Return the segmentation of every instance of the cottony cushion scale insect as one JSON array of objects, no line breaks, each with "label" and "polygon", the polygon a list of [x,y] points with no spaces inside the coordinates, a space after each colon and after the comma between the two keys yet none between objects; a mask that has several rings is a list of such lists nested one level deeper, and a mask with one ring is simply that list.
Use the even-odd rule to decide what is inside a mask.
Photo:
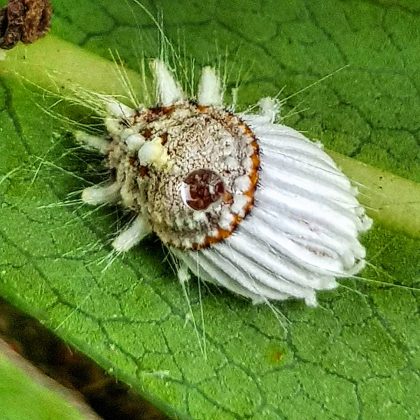
[{"label": "cottony cushion scale insect", "polygon": [[126,252],[151,233],[155,233],[178,261],[178,278],[183,282],[193,273],[203,280],[217,284],[256,303],[297,298],[303,299],[310,306],[316,306],[316,291],[334,289],[337,285],[336,279],[356,275],[364,266],[365,250],[359,241],[359,234],[369,229],[372,224],[356,197],[357,191],[319,144],[314,143],[292,128],[275,123],[278,112],[278,102],[267,97],[259,101],[259,114],[236,113],[223,106],[221,83],[214,69],[206,66],[202,71],[196,101],[186,98],[178,82],[163,61],[155,60],[152,65],[156,82],[157,104],[153,108],[140,107],[132,109],[114,100],[107,101],[106,136],[97,137],[81,132],[76,133],[78,141],[104,154],[112,178],[105,183],[85,189],[81,198],[88,204],[118,203],[136,214],[133,222],[115,238],[112,245],[117,252]]}]

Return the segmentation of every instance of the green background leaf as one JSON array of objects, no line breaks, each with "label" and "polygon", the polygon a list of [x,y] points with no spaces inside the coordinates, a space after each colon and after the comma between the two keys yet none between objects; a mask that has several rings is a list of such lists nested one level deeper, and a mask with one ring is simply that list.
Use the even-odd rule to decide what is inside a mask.
[{"label": "green background leaf", "polygon": [[[382,286],[362,279],[342,281],[346,287],[320,295],[320,307],[313,310],[296,301],[275,305],[290,320],[282,327],[268,306],[253,306],[221,290],[200,287],[205,330],[198,321],[199,332],[206,335],[207,361],[200,350],[183,293],[157,240],[152,238],[104,270],[100,261],[109,253],[111,236],[125,220],[115,209],[60,206],[70,194],[101,178],[90,170],[98,167],[93,157],[75,151],[72,139],[63,135],[60,125],[36,105],[40,95],[31,94],[16,80],[4,74],[0,77],[0,173],[6,176],[0,179],[0,295],[42,320],[51,329],[97,361],[169,413],[197,418],[274,417],[293,418],[417,418],[420,406],[416,393],[419,384],[420,346],[419,293],[409,289]],[[419,112],[419,75],[420,7],[417,1],[318,1],[169,1],[144,2],[154,15],[162,11],[167,35],[185,46],[186,56],[195,58],[198,66],[215,63],[228,48],[229,87],[234,87],[240,72],[239,104],[244,107],[283,88],[282,96],[286,98],[345,65],[349,66],[299,95],[290,98],[283,111],[286,124],[307,132],[308,137],[321,140],[328,148],[419,183],[420,179]],[[55,17],[52,33],[95,54],[109,57],[109,49],[117,49],[129,68],[138,70],[138,51],[150,57],[158,55],[159,45],[156,27],[138,6],[109,0],[60,2],[54,1]],[[412,287],[420,287],[420,241],[377,224],[364,239],[370,265],[363,273],[364,278]],[[195,281],[190,284],[189,291],[194,317],[200,319],[199,287]],[[95,75],[95,65],[79,71]],[[63,106],[62,114],[75,112]]]},{"label": "green background leaf", "polygon": [[81,420],[89,418],[93,418],[91,413],[86,413],[86,407],[81,408],[80,403],[70,391],[46,377],[42,375],[31,366],[24,363],[14,352],[9,350],[2,340],[0,346],[0,389],[1,415],[3,419],[12,420],[20,420],[24,419],[39,420],[53,420],[59,418],[66,420]]}]

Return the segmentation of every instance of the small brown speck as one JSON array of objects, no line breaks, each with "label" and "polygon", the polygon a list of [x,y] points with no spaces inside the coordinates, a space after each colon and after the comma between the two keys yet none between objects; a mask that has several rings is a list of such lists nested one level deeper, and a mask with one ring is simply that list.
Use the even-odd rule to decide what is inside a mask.
[{"label": "small brown speck", "polygon": [[168,134],[169,133],[165,132],[164,133],[163,132],[161,136],[160,136],[162,140],[161,143],[163,145],[165,145],[167,143],[168,139]]},{"label": "small brown speck", "polygon": [[283,361],[284,357],[285,356],[283,351],[278,349],[272,349],[269,353],[269,361],[273,364],[279,364]]},{"label": "small brown speck", "polygon": [[132,157],[129,157],[129,164],[134,167],[135,166],[138,164],[138,160],[134,157],[130,156]]},{"label": "small brown speck", "polygon": [[141,134],[145,137],[143,138],[149,139],[152,135],[152,130],[150,128],[146,128]]},{"label": "small brown speck", "polygon": [[145,177],[148,176],[149,172],[149,171],[148,167],[144,166],[140,166],[139,169],[139,174],[141,177]]}]

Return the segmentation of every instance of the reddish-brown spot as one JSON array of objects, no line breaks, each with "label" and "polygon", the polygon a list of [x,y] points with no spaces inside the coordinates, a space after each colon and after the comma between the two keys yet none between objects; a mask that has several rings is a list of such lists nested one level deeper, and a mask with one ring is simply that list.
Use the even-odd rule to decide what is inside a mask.
[{"label": "reddish-brown spot", "polygon": [[150,123],[159,119],[163,117],[164,116],[169,116],[173,113],[176,108],[176,106],[169,106],[167,107],[157,107],[151,108],[147,111],[143,117],[144,122],[149,123]]},{"label": "reddish-brown spot", "polygon": [[233,202],[233,196],[230,192],[226,191],[224,194],[223,198],[223,202],[227,204],[232,204]]},{"label": "reddish-brown spot", "polygon": [[141,134],[142,134],[145,139],[149,139],[152,135],[152,130],[149,128],[145,128],[147,129],[143,130]]},{"label": "reddish-brown spot", "polygon": [[216,202],[224,195],[225,189],[224,183],[218,174],[210,170],[204,169],[200,169],[191,172],[184,180],[183,191],[183,196],[186,204],[194,210],[205,210],[212,204]]},{"label": "reddish-brown spot", "polygon": [[284,356],[284,354],[282,351],[278,350],[272,350],[269,355],[270,362],[274,364],[278,364],[279,363],[283,360]]},{"label": "reddish-brown spot", "polygon": [[201,105],[197,105],[197,110],[202,113],[207,113],[208,110],[208,106]]},{"label": "reddish-brown spot", "polygon": [[161,139],[161,144],[164,145],[167,143],[168,139],[168,134],[169,133],[165,132],[160,135]]},{"label": "reddish-brown spot", "polygon": [[139,174],[141,177],[145,177],[148,176],[149,172],[149,170],[147,166],[139,166]]},{"label": "reddish-brown spot", "polygon": [[169,115],[174,111],[176,107],[173,105],[165,107],[158,106],[150,109],[150,113],[151,113],[157,116],[168,115]]}]

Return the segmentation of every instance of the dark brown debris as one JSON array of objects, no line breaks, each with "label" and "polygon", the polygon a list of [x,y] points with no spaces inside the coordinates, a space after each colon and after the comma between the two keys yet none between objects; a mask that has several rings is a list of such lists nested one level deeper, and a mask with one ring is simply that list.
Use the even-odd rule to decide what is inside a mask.
[{"label": "dark brown debris", "polygon": [[50,27],[52,12],[52,8],[49,0],[9,0],[8,5],[0,10],[0,48],[5,49],[12,49],[20,40],[24,43],[32,43],[47,33]]}]

